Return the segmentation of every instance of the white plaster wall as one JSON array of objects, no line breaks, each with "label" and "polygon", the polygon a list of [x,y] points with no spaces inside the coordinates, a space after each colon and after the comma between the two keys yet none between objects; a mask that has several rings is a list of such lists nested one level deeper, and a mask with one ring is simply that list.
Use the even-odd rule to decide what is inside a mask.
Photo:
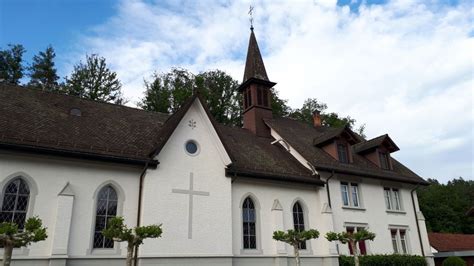
[{"label": "white plaster wall", "polygon": [[[145,244],[140,249],[140,257],[181,256],[228,256],[232,254],[231,183],[231,179],[225,176],[225,166],[230,162],[217,136],[200,103],[196,100],[182,120],[158,156],[160,163],[157,169],[148,171],[145,179],[144,186],[143,224],[163,223],[163,234],[161,238],[145,240]],[[210,196],[194,196],[193,205],[193,218],[192,239],[188,239],[188,195],[172,193],[172,189],[189,189],[190,175],[191,171],[194,176],[194,190],[209,192]],[[199,146],[199,153],[195,156],[188,155],[185,151],[185,143],[190,139],[195,140]],[[196,121],[195,128],[189,126],[189,120]]]},{"label": "white plaster wall", "polygon": [[[308,185],[293,185],[285,183],[278,183],[264,182],[254,179],[237,178],[232,185],[232,211],[234,223],[233,226],[233,251],[235,256],[246,256],[250,255],[259,256],[274,256],[279,255],[275,243],[272,237],[274,229],[273,223],[274,217],[271,210],[275,199],[278,199],[283,208],[283,230],[294,229],[292,212],[293,204],[298,200],[305,205],[305,228],[318,229],[321,234],[320,238],[315,240],[310,240],[309,251],[302,251],[303,256],[313,255],[314,256],[330,256],[330,244],[325,240],[324,235],[327,229],[331,227],[331,217],[321,213],[323,205],[328,201],[321,199],[324,188]],[[254,200],[258,210],[257,219],[257,246],[260,251],[253,254],[242,250],[242,212],[241,205],[246,196],[250,194]],[[293,256],[293,249],[289,245],[285,244],[286,253]]]},{"label": "white plaster wall", "polygon": [[[138,184],[141,168],[105,163],[99,163],[77,160],[71,160],[63,158],[29,155],[0,151],[0,182],[4,183],[5,178],[15,173],[22,172],[30,176],[36,184],[38,192],[34,201],[34,206],[30,206],[28,216],[40,216],[48,230],[49,237],[44,241],[35,243],[28,247],[28,252],[14,256],[18,259],[25,255],[29,258],[43,257],[50,257],[58,203],[58,194],[68,182],[75,194],[73,207],[71,229],[69,243],[69,257],[81,257],[86,256],[88,251],[91,247],[92,232],[95,221],[94,216],[95,203],[93,199],[93,195],[99,187],[108,181],[112,180],[121,187],[122,191],[118,191],[125,199],[122,213],[126,218],[128,224],[135,224],[137,213],[136,209],[138,197]],[[124,245],[121,251],[125,255]]]},{"label": "white plaster wall", "polygon": [[[406,226],[409,253],[414,254],[421,255],[421,251],[410,192],[415,186],[396,182],[381,181],[367,178],[361,179],[349,179],[341,177],[336,174],[329,182],[332,205],[332,209],[334,216],[334,226],[336,231],[340,232],[345,231],[344,223],[354,223],[367,224],[368,230],[376,234],[375,240],[366,242],[369,254],[393,254],[393,248],[389,226]],[[353,181],[359,184],[360,201],[362,206],[361,210],[343,208],[340,186],[341,180],[350,182]],[[384,195],[384,187],[390,187],[399,188],[403,213],[392,213],[386,211]],[[349,252],[347,245],[339,245],[340,254],[348,254]]]}]

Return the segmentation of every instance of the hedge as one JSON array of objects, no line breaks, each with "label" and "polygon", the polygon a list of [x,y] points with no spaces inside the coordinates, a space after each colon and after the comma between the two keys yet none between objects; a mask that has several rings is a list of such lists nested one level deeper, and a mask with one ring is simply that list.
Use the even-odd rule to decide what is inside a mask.
[{"label": "hedge", "polygon": [[[360,263],[361,266],[397,266],[401,265],[408,266],[427,266],[427,263],[424,257],[416,255],[407,255],[391,254],[389,255],[367,255],[359,257]],[[354,260],[352,256],[339,256],[339,266],[354,266]]]},{"label": "hedge", "polygon": [[462,259],[459,257],[449,257],[442,262],[442,266],[466,266],[466,262]]}]

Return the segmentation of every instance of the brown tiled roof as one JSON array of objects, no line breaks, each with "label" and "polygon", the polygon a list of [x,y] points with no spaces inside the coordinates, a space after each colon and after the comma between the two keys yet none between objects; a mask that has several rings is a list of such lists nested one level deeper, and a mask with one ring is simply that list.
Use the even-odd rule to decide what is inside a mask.
[{"label": "brown tiled roof", "polygon": [[283,181],[288,181],[320,185],[325,184],[317,177],[312,175],[311,171],[303,166],[287,151],[280,145],[271,144],[272,139],[268,138],[260,137],[255,136],[252,132],[246,129],[219,125],[218,130],[229,154],[232,156],[232,165],[228,168],[227,173],[232,176],[234,174],[242,176],[254,175],[264,179],[267,176],[272,176],[273,179],[278,178]]},{"label": "brown tiled roof", "polygon": [[356,153],[362,153],[380,146],[385,142],[389,144],[391,153],[392,152],[397,151],[399,150],[398,146],[394,143],[388,135],[389,134],[385,134],[378,137],[374,138],[373,139],[361,142],[354,145],[353,148]]},{"label": "brown tiled roof", "polygon": [[439,233],[430,233],[428,234],[430,245],[433,247],[439,252],[462,251],[469,250],[474,251],[474,234],[461,234]]},{"label": "brown tiled roof", "polygon": [[322,128],[325,130],[320,130],[320,132],[313,140],[313,145],[314,145],[318,146],[328,142],[328,141],[332,140],[337,137],[342,135],[343,133],[347,133],[346,135],[350,139],[350,143],[356,143],[362,140],[346,126],[345,127],[341,127],[335,128],[326,127]]},{"label": "brown tiled roof", "polygon": [[[0,144],[4,147],[22,147],[30,150],[55,151],[65,154],[92,155],[98,158],[116,158],[146,161],[156,145],[162,128],[169,115],[116,105],[96,102],[75,97],[52,93],[16,86],[0,84]],[[72,107],[81,110],[81,116],[75,116],[70,114]]]},{"label": "brown tiled roof", "polygon": [[393,170],[385,170],[378,167],[364,157],[353,152],[353,162],[349,164],[340,162],[332,157],[320,148],[314,145],[313,140],[321,135],[330,135],[341,130],[327,127],[314,127],[309,124],[288,118],[276,118],[274,119],[265,120],[268,125],[275,130],[295,149],[307,160],[316,167],[317,171],[333,171],[344,174],[350,174],[365,177],[398,181],[416,184],[428,184],[427,182],[396,160],[391,157]]},{"label": "brown tiled roof", "polygon": [[245,68],[244,73],[243,82],[244,82],[251,78],[255,78],[267,81],[269,81],[264,64],[256,39],[253,29],[250,36],[247,55]]}]

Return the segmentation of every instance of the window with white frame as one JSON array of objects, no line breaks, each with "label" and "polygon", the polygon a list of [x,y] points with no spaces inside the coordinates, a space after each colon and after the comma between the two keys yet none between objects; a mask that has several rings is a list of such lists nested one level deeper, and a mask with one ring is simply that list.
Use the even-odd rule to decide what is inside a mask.
[{"label": "window with white frame", "polygon": [[343,205],[349,207],[360,207],[359,187],[357,183],[341,182],[341,192]]},{"label": "window with white frame", "polygon": [[390,228],[391,236],[391,240],[394,251],[394,253],[399,254],[407,254],[408,252],[406,229],[400,229],[392,228],[391,230]]},{"label": "window with white frame", "polygon": [[[294,227],[295,231],[304,231],[305,229],[304,218],[304,214],[303,209],[300,203],[298,202],[296,202],[293,207],[293,217]],[[306,248],[306,242],[303,242],[299,244],[299,249],[305,250]]]},{"label": "window with white frame", "polygon": [[256,238],[256,213],[255,206],[253,200],[248,196],[244,201],[242,210],[243,224],[243,249],[257,249]]},{"label": "window with white frame", "polygon": [[402,209],[401,205],[399,189],[385,187],[384,190],[384,194],[385,202],[387,210],[392,210],[401,211]]}]

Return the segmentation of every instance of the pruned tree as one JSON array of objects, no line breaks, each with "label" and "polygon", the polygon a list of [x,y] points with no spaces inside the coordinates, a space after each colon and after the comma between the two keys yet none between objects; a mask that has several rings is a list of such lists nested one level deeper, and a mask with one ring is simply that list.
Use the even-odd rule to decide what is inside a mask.
[{"label": "pruned tree", "polygon": [[137,247],[142,244],[144,239],[149,238],[158,238],[162,235],[162,230],[161,225],[157,225],[139,226],[132,229],[127,227],[124,223],[124,217],[114,217],[107,221],[107,228],[102,231],[102,234],[106,237],[111,239],[117,242],[127,242],[127,251],[126,266],[132,266],[132,262],[134,257],[134,253]]},{"label": "pruned tree", "polygon": [[360,257],[359,251],[357,245],[359,242],[367,240],[371,240],[371,241],[375,238],[375,234],[366,230],[360,230],[354,233],[352,232],[343,232],[339,233],[333,232],[328,232],[326,235],[326,239],[329,241],[338,241],[342,243],[342,244],[346,244],[348,243],[353,251],[354,255],[354,260],[355,266],[359,266],[359,255]]},{"label": "pruned tree", "polygon": [[24,68],[22,64],[22,57],[26,50],[24,48],[21,44],[8,44],[8,49],[0,50],[0,82],[8,83],[13,84],[19,84],[20,80],[23,76],[23,72]]},{"label": "pruned tree", "polygon": [[63,91],[67,94],[102,102],[107,102],[119,104],[124,104],[125,100],[122,95],[121,84],[117,77],[117,74],[109,69],[106,63],[106,59],[96,54],[86,55],[86,63],[81,62],[73,67],[74,69],[70,77],[66,77],[66,83]]},{"label": "pruned tree", "polygon": [[314,229],[304,230],[293,230],[292,229],[285,231],[277,231],[273,232],[273,240],[281,241],[290,245],[293,247],[294,251],[296,266],[300,266],[300,254],[299,252],[301,244],[302,244],[311,239],[319,238],[319,231]]},{"label": "pruned tree", "polygon": [[45,91],[59,91],[59,83],[58,85],[59,76],[57,75],[57,71],[55,67],[54,59],[56,55],[52,46],[48,46],[45,51],[42,51],[33,57],[33,61],[32,65],[28,68],[30,72],[29,74],[30,78],[28,85],[32,86]]},{"label": "pruned tree", "polygon": [[13,248],[16,247],[22,247],[30,245],[32,243],[41,241],[46,239],[47,235],[46,228],[42,226],[42,221],[37,217],[33,217],[28,219],[27,219],[24,225],[24,228],[20,230],[17,224],[13,223],[7,222],[0,223],[0,244],[4,246],[3,265],[5,266],[9,266],[11,263]]}]

